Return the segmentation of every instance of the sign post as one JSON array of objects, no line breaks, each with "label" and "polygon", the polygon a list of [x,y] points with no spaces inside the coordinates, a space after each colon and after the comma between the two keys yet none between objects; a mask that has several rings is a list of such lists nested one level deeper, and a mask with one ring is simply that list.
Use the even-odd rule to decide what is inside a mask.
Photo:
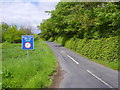
[{"label": "sign post", "polygon": [[29,60],[29,50],[27,50],[27,60]]},{"label": "sign post", "polygon": [[26,35],[22,36],[22,48],[23,50],[27,50],[27,59],[29,59],[29,51],[30,49],[34,49],[34,36],[32,35]]}]

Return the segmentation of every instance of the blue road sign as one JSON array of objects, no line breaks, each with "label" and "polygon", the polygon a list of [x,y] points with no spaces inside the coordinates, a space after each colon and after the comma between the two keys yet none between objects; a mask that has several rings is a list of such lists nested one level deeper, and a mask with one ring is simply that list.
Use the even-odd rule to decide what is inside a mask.
[{"label": "blue road sign", "polygon": [[22,36],[22,49],[29,50],[30,49],[34,49],[34,36],[32,35],[24,35],[26,36]]}]

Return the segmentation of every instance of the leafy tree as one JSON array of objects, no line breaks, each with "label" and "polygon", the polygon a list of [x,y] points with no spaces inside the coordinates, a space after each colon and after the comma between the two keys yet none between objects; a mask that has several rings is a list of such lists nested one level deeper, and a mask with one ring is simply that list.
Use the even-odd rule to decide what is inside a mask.
[{"label": "leafy tree", "polygon": [[49,19],[45,20],[38,26],[41,31],[42,31],[41,36],[47,40],[52,37],[52,38],[57,39],[57,38],[63,36],[61,37],[66,38],[62,40],[67,40],[71,38],[77,38],[84,39],[82,38],[91,39],[95,39],[106,38],[110,37],[119,36],[120,34],[120,15],[119,5],[118,3],[104,2],[59,2],[55,10],[51,11],[47,11],[46,13],[48,13],[52,16]]},{"label": "leafy tree", "polygon": [[31,29],[32,31],[31,27],[27,28],[25,28],[21,26],[19,30],[16,25],[9,25],[3,22],[3,24],[2,22],[0,26],[1,28],[0,35],[2,38],[1,37],[2,41],[1,39],[0,42],[5,42],[6,41],[12,43],[20,43],[21,41],[21,36],[24,35],[28,35],[32,34]]},{"label": "leafy tree", "polygon": [[1,31],[2,41],[5,41],[5,37],[4,37],[7,30],[8,30],[9,26],[7,23],[2,22],[0,26],[1,27]]}]

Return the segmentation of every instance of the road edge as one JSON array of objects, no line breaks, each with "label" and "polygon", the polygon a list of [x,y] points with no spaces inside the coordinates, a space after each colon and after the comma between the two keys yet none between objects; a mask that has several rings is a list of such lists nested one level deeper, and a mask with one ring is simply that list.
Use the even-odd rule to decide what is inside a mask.
[{"label": "road edge", "polygon": [[59,62],[57,60],[57,67],[55,73],[53,75],[52,83],[50,87],[47,88],[59,88],[60,84],[64,77],[63,75],[63,71],[61,67],[60,66]]}]

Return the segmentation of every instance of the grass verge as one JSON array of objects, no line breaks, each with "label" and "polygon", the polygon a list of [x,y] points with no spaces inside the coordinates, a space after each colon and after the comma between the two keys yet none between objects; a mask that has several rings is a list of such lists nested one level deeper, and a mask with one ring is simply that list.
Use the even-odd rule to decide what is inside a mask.
[{"label": "grass verge", "polygon": [[0,90],[2,89],[2,44],[0,44]]},{"label": "grass verge", "polygon": [[26,50],[22,50],[21,48],[21,44],[15,44],[3,43],[2,48],[2,65],[3,63],[2,70],[2,88],[43,88],[48,87],[50,86],[52,82],[52,78],[51,77],[53,74],[56,68],[56,59],[53,53],[46,43],[45,42],[41,40],[37,40],[36,42],[35,40],[35,49],[33,50],[29,50],[29,59],[27,59],[27,55],[26,57],[27,52]]}]

